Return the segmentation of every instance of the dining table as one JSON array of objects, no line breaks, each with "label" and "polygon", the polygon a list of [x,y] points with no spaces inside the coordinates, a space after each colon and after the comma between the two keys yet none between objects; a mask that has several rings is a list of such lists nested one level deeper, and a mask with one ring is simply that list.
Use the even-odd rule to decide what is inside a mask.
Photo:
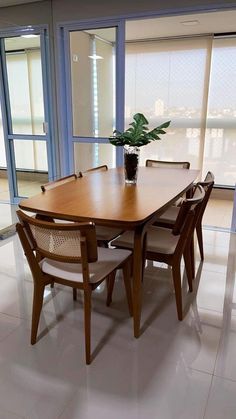
[{"label": "dining table", "polygon": [[139,167],[137,184],[129,184],[125,183],[123,166],[99,172],[94,172],[33,196],[20,201],[19,206],[22,210],[49,216],[53,218],[71,221],[93,221],[96,225],[120,228],[125,231],[134,230],[133,263],[132,279],[133,283],[133,321],[134,335],[137,339],[140,334],[142,295],[142,281],[145,252],[146,233],[149,226],[154,223],[165,210],[190,189],[199,174],[199,170],[163,168]]}]

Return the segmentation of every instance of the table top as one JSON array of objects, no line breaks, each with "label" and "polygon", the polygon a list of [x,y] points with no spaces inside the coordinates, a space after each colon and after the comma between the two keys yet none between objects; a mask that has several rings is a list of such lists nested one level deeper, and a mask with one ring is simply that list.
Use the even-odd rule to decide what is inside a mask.
[{"label": "table top", "polygon": [[139,167],[138,180],[136,185],[125,184],[123,168],[110,169],[107,171],[97,172],[93,172],[81,178],[76,179],[47,191],[38,194],[30,198],[22,200],[19,205],[21,209],[51,216],[55,218],[64,218],[68,220],[77,221],[93,220],[96,223],[102,225],[131,225],[133,226],[141,224],[154,215],[162,213],[168,205],[172,203],[186,191],[193,183],[199,174],[199,170],[161,168]]}]

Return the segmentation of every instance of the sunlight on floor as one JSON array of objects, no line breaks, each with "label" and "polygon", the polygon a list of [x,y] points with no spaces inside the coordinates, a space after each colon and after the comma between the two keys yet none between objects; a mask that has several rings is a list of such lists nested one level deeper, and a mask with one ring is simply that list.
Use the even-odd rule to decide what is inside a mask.
[{"label": "sunlight on floor", "polygon": [[229,200],[210,199],[207,206],[203,219],[203,225],[216,227],[221,228],[230,228],[231,226],[233,207],[233,201]]}]

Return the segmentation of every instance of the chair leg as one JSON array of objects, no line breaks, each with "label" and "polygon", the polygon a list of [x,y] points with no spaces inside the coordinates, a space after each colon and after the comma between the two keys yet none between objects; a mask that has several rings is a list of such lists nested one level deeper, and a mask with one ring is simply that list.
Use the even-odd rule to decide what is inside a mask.
[{"label": "chair leg", "polygon": [[77,299],[77,288],[73,288],[73,300],[76,301]]},{"label": "chair leg", "polygon": [[197,237],[200,253],[201,259],[203,262],[204,258],[203,243],[202,227],[201,223],[196,226],[196,229]]},{"label": "chair leg", "polygon": [[33,345],[36,343],[39,321],[43,303],[43,299],[45,286],[36,284],[35,283],[34,288],[33,304],[32,313],[32,317],[31,336],[31,344]]},{"label": "chair leg", "polygon": [[183,319],[182,306],[182,295],[181,280],[181,276],[180,267],[179,263],[177,264],[173,264],[172,268],[172,272],[174,285],[175,293],[176,303],[178,318],[181,321]]},{"label": "chair leg", "polygon": [[192,271],[191,260],[191,256],[189,250],[189,248],[186,248],[184,252],[184,257],[186,273],[189,287],[189,291],[191,292],[193,291],[192,282]]},{"label": "chair leg", "polygon": [[132,299],[131,280],[131,262],[129,261],[125,263],[125,264],[123,267],[123,276],[125,287],[127,300],[128,304],[129,311],[131,318],[133,315],[133,303]]},{"label": "chair leg", "polygon": [[107,281],[107,296],[106,305],[109,307],[112,301],[112,297],[114,286],[115,281],[116,271],[113,271],[108,277],[106,283]]},{"label": "chair leg", "polygon": [[85,290],[84,293],[84,321],[85,341],[85,346],[86,360],[86,364],[89,365],[91,361],[91,290]]},{"label": "chair leg", "polygon": [[190,242],[188,246],[188,243],[186,247],[189,246],[190,255],[191,259],[192,276],[193,280],[195,277],[195,260],[194,243],[194,239],[193,236]]}]

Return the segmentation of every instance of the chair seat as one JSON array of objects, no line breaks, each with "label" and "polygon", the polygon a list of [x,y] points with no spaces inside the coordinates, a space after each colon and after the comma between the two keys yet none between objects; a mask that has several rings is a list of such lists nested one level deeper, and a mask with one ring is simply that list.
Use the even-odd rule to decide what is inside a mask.
[{"label": "chair seat", "polygon": [[117,228],[98,226],[96,226],[96,232],[97,240],[103,241],[102,240],[110,241],[121,234],[122,234],[123,230]]},{"label": "chair seat", "polygon": [[[97,283],[108,275],[112,271],[119,267],[131,254],[132,252],[128,250],[120,249],[98,248],[98,260],[93,263],[89,263],[90,283]],[[82,268],[82,264],[72,263],[67,263],[61,262],[46,258],[44,258],[40,263],[42,271],[47,274],[55,276],[59,278],[76,282],[83,282]]]},{"label": "chair seat", "polygon": [[[147,237],[147,246],[146,248],[147,252],[159,253],[170,254],[174,253],[177,244],[180,236],[174,236],[171,231],[171,230],[159,227],[152,226],[148,228]],[[123,247],[129,249],[133,248],[134,237],[134,233],[131,231],[127,231],[118,238],[112,241],[110,244],[119,247]]]}]

